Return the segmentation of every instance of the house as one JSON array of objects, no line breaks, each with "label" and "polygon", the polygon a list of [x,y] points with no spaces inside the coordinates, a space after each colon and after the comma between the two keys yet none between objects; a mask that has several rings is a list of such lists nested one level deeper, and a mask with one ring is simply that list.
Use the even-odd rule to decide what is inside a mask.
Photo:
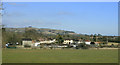
[{"label": "house", "polygon": [[85,44],[90,45],[91,43],[91,41],[87,40],[86,39]]},{"label": "house", "polygon": [[27,45],[32,46],[34,42],[33,43],[32,39],[28,38],[24,38],[23,40],[22,38],[22,46],[23,46]]},{"label": "house", "polygon": [[43,38],[39,38],[39,41],[45,41],[45,39]]},{"label": "house", "polygon": [[39,46],[40,44],[41,43],[38,42],[34,43],[34,46]]},{"label": "house", "polygon": [[74,43],[74,41],[70,39],[65,39],[63,43],[64,44],[69,44]]},{"label": "house", "polygon": [[99,44],[103,42],[95,42],[95,44]]},{"label": "house", "polygon": [[56,41],[54,38],[53,40],[49,40],[41,41],[38,43],[42,44],[46,43],[47,44],[55,43]]},{"label": "house", "polygon": [[107,46],[112,46],[110,47],[114,46],[118,47],[120,43],[113,42],[109,42],[108,41]]},{"label": "house", "polygon": [[83,43],[83,41],[78,41],[78,44]]},{"label": "house", "polygon": [[73,38],[74,43],[78,43],[79,41],[80,40],[74,39]]},{"label": "house", "polygon": [[78,43],[77,41],[78,44],[83,43],[85,42],[81,39],[78,39]]}]

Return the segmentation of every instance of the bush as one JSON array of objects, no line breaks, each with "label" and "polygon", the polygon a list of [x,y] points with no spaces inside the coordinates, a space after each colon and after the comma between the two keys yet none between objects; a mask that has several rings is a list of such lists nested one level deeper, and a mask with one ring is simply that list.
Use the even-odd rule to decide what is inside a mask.
[{"label": "bush", "polygon": [[86,43],[82,43],[78,45],[78,48],[84,49],[88,49],[89,47],[89,45],[84,44]]}]

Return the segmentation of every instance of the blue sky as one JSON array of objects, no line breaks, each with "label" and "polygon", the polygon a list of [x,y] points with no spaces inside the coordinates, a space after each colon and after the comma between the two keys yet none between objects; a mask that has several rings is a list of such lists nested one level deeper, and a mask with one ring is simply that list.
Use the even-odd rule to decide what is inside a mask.
[{"label": "blue sky", "polygon": [[25,27],[32,26],[38,28],[47,28],[63,30],[73,31],[77,33],[88,34],[97,34],[99,33],[105,35],[118,35],[118,3],[116,2],[16,2],[18,3],[14,2],[9,3],[4,3],[4,9],[5,7],[3,19],[3,24],[7,26],[5,27]]}]

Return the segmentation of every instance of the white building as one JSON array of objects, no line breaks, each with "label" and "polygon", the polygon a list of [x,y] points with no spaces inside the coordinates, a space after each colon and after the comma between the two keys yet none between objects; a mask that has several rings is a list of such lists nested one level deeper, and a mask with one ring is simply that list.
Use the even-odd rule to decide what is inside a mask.
[{"label": "white building", "polygon": [[51,40],[42,41],[38,42],[42,44],[43,43],[49,44],[52,43],[55,43],[57,41],[55,39]]},{"label": "white building", "polygon": [[78,41],[78,44],[83,43],[82,41]]},{"label": "white building", "polygon": [[33,45],[36,46],[40,45],[41,44],[37,42]]},{"label": "white building", "polygon": [[91,42],[85,42],[85,44],[90,45]]},{"label": "white building", "polygon": [[57,41],[54,39],[52,40],[50,40],[42,41],[34,43],[34,46],[38,46],[38,45],[46,43],[47,44],[55,43]]},{"label": "white building", "polygon": [[74,43],[74,41],[69,39],[65,39],[67,40],[64,40],[63,44],[69,44]]},{"label": "white building", "polygon": [[28,45],[32,46],[33,44],[32,39],[22,39],[22,44],[23,46]]}]

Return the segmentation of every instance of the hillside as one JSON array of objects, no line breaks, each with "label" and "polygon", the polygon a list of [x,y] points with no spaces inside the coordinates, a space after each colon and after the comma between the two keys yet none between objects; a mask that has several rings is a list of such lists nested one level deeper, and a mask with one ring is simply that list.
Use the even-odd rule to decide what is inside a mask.
[{"label": "hillside", "polygon": [[59,30],[54,29],[42,28],[6,28],[6,31],[11,32],[21,32],[22,33],[26,31],[24,30],[31,30],[29,29],[35,30],[39,33],[48,34],[55,34],[53,35],[60,34],[77,34],[75,32],[71,31]]}]

